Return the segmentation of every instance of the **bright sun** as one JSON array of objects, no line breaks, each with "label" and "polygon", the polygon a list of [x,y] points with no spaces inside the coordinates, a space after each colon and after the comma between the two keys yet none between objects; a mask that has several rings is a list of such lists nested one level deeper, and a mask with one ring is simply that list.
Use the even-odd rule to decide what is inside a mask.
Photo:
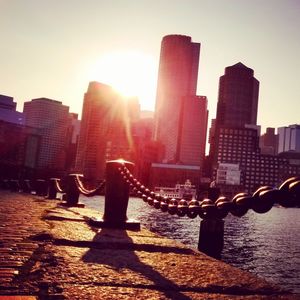
[{"label": "bright sun", "polygon": [[139,52],[129,51],[120,51],[118,52],[112,52],[101,56],[97,62],[93,66],[90,71],[89,80],[102,82],[111,86],[116,90],[125,96],[138,96],[142,109],[147,110],[154,110],[156,86],[157,66],[153,57]]}]

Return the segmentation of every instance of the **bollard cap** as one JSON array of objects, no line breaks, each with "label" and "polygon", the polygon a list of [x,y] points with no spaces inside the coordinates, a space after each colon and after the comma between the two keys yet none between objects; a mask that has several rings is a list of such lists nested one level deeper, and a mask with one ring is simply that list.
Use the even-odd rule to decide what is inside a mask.
[{"label": "bollard cap", "polygon": [[84,175],[80,173],[70,173],[72,174],[68,174],[68,176],[76,176],[83,177]]},{"label": "bollard cap", "polygon": [[134,165],[134,163],[132,162],[127,161],[121,158],[118,159],[106,161],[106,163],[116,163],[125,164],[129,164]]}]

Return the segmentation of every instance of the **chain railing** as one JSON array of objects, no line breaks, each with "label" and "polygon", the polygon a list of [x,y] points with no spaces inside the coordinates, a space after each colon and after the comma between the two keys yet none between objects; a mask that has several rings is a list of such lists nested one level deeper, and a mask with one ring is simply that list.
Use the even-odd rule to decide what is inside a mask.
[{"label": "chain railing", "polygon": [[269,186],[264,186],[257,189],[252,195],[245,193],[238,193],[231,199],[223,196],[219,196],[216,201],[210,199],[206,199],[199,201],[194,199],[189,201],[184,199],[179,199],[164,197],[159,194],[152,191],[146,187],[136,179],[128,169],[124,165],[118,168],[123,179],[132,189],[138,197],[142,198],[144,202],[157,209],[161,209],[163,212],[167,212],[172,215],[176,214],[181,217],[186,216],[190,218],[194,218],[198,216],[203,219],[212,218],[216,218],[223,219],[230,213],[235,216],[241,217],[247,213],[250,208],[257,213],[267,213],[276,203],[284,207],[300,207],[300,177],[293,177],[288,179],[279,186],[279,188],[273,188]]},{"label": "chain railing", "polygon": [[88,197],[92,197],[99,194],[104,191],[105,185],[105,179],[97,187],[93,189],[89,189],[85,187],[83,181],[82,183],[83,175],[81,174],[77,174],[70,174],[65,178],[63,186],[61,180],[57,178],[51,178],[49,182],[48,196],[46,197],[49,199],[56,199],[57,193],[61,193],[65,195],[65,201],[64,205],[69,206],[76,206],[83,207],[84,205],[79,202],[79,198],[80,194]]},{"label": "chain railing", "polygon": [[126,166],[122,165],[118,169],[122,178],[131,188],[136,195],[155,209],[159,209],[163,212],[167,212],[171,215],[176,215],[180,217],[186,216],[190,218],[195,218],[198,216],[202,219],[200,223],[200,229],[198,245],[198,249],[214,257],[220,257],[224,242],[224,218],[230,213],[237,217],[242,217],[251,209],[257,213],[266,213],[275,205],[280,205],[284,207],[300,207],[300,177],[293,177],[286,180],[277,188],[273,188],[269,186],[264,186],[257,189],[252,195],[245,193],[238,193],[231,199],[219,195],[215,201],[212,199],[204,199],[201,201],[194,199],[188,201],[184,199],[178,199],[165,197],[152,191],[137,180]]},{"label": "chain railing", "polygon": [[98,195],[103,192],[105,185],[105,180],[104,180],[95,188],[90,190],[84,187],[84,185],[81,179],[81,178],[80,174],[74,174],[76,175],[74,179],[75,179],[76,186],[79,192],[84,195],[88,197],[92,197],[96,195]]},{"label": "chain railing", "polygon": [[[290,178],[285,181],[277,188],[273,188],[269,186],[264,186],[257,189],[253,194],[241,193],[236,194],[232,199],[220,195],[212,199],[204,199],[200,201],[195,199],[190,200],[170,198],[158,194],[146,187],[134,177],[132,173],[133,167],[132,163],[121,160],[115,160],[106,162],[106,181],[101,182],[99,186],[93,189],[88,189],[84,186],[82,174],[69,174],[63,181],[57,178],[51,178],[48,183],[48,189],[45,188],[46,184],[46,180],[37,180],[34,185],[28,181],[23,181],[23,191],[30,192],[30,188],[35,185],[37,195],[45,195],[45,190],[48,190],[47,195],[47,199],[56,199],[57,192],[65,194],[65,206],[84,206],[78,202],[80,194],[90,197],[99,194],[105,189],[105,199],[104,214],[102,218],[90,218],[90,224],[96,226],[138,230],[140,226],[139,222],[127,219],[127,209],[130,189],[140,198],[150,206],[158,210],[182,217],[186,216],[192,218],[201,217],[198,249],[212,256],[218,257],[223,249],[224,223],[224,218],[230,213],[235,216],[240,217],[244,216],[250,209],[257,213],[266,213],[275,205],[279,205],[285,207],[300,207],[300,176]],[[14,180],[3,180],[1,186],[13,191],[22,190],[22,185]]]}]

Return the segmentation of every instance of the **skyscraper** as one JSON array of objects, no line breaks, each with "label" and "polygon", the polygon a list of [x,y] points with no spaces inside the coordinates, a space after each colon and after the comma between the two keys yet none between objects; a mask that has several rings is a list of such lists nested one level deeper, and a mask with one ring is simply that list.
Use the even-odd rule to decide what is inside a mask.
[{"label": "skyscraper", "polygon": [[205,155],[206,138],[207,128],[208,115],[207,104],[207,98],[204,96],[189,96],[183,100],[183,105],[180,118],[178,131],[179,133],[177,147],[176,158],[176,162],[183,163],[187,165],[202,165]]},{"label": "skyscraper", "polygon": [[163,145],[163,153],[162,162],[169,163],[195,164],[199,165],[205,150],[205,146],[207,118],[206,98],[196,97],[200,47],[200,43],[192,43],[191,37],[182,35],[168,35],[163,38],[161,46],[160,62],[159,69],[156,101],[155,114],[154,139]]},{"label": "skyscraper", "polygon": [[65,166],[67,135],[70,124],[69,120],[69,107],[62,104],[62,102],[45,98],[38,98],[24,103],[25,125],[32,127],[37,128],[37,133],[41,135],[41,142],[39,155],[37,164],[39,169],[65,170]]},{"label": "skyscraper", "polygon": [[82,172],[86,178],[92,181],[96,181],[104,178],[105,162],[108,160],[121,158],[129,160],[133,160],[133,143],[131,133],[131,120],[135,118],[138,110],[138,104],[136,99],[126,100],[113,90],[110,86],[96,82],[90,82],[86,93],[85,93],[82,113],[82,117],[78,148],[76,159],[76,170]]},{"label": "skyscraper", "polygon": [[257,118],[259,87],[259,81],[254,78],[254,71],[240,62],[236,64],[225,68],[225,74],[220,77],[219,86],[219,91],[217,109],[217,127],[242,127],[246,124],[256,125]]}]

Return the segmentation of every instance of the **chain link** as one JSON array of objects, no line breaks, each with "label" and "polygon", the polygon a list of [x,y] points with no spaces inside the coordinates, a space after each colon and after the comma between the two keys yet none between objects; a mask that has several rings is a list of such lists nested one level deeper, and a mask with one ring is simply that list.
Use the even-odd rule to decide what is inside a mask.
[{"label": "chain link", "polygon": [[99,186],[94,189],[92,189],[90,190],[85,188],[81,180],[79,174],[75,175],[75,180],[76,186],[79,192],[80,193],[88,197],[91,197],[99,194],[102,192],[103,192],[105,185],[105,180],[102,181],[99,185]]},{"label": "chain link", "polygon": [[257,189],[252,195],[245,193],[237,193],[231,200],[224,196],[220,196],[215,202],[210,199],[205,199],[201,201],[193,199],[189,201],[183,199],[179,200],[174,198],[168,198],[154,192],[147,188],[135,178],[124,164],[119,170],[123,179],[131,188],[137,197],[142,198],[142,200],[155,208],[173,215],[177,215],[181,217],[186,216],[190,218],[195,218],[198,216],[203,219],[213,219],[211,218],[223,219],[230,213],[235,216],[241,217],[247,213],[250,208],[257,213],[266,213],[276,204],[286,207],[300,207],[300,177],[293,177],[286,180],[277,188],[273,188],[269,186],[264,186]]}]

